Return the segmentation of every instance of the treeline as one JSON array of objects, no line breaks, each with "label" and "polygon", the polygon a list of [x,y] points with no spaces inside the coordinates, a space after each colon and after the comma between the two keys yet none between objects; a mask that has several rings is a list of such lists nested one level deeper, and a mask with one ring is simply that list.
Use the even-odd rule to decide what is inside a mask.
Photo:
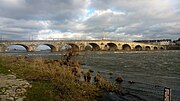
[{"label": "treeline", "polygon": [[180,50],[180,46],[178,45],[170,45],[172,46],[167,46],[166,49],[169,50]]}]

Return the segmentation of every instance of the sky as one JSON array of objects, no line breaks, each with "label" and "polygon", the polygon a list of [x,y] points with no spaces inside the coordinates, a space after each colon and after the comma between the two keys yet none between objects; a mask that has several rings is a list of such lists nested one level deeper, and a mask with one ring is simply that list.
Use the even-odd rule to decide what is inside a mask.
[{"label": "sky", "polygon": [[102,39],[111,40],[116,40],[129,41],[138,40],[161,39],[168,39],[177,40],[180,36],[180,0],[0,0],[0,28],[1,40],[98,40]]}]

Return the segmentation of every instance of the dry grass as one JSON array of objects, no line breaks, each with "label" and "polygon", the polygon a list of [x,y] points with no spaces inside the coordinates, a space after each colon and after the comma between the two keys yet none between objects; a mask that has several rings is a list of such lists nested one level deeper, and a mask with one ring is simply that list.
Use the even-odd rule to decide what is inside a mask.
[{"label": "dry grass", "polygon": [[118,85],[113,84],[110,82],[106,80],[98,73],[97,73],[95,77],[95,81],[98,88],[103,89],[109,92],[114,92],[119,94],[123,93],[121,91],[122,88]]},{"label": "dry grass", "polygon": [[[1,55],[1,64],[7,68],[5,69],[9,69],[16,74],[25,79],[38,82],[41,81],[47,86],[47,84],[52,85],[53,89],[48,91],[48,95],[55,96],[53,97],[49,97],[53,99],[48,99],[48,101],[51,100],[60,100],[71,101],[75,99],[78,101],[87,101],[96,100],[96,99],[99,95],[99,88],[95,85],[86,82],[80,81],[79,80],[79,76],[76,75],[81,72],[80,67],[78,63],[70,61],[69,63],[59,60],[51,60],[39,58],[33,58],[29,59],[25,57],[2,57]],[[34,96],[35,94],[31,92],[30,92],[28,96],[26,100],[28,100],[29,96],[29,100],[39,100],[46,99],[42,97],[41,99],[37,98],[39,97]],[[39,84],[34,86],[36,87],[31,89],[39,90],[38,87],[41,88],[42,92],[38,91],[39,93],[43,93],[44,89],[45,89],[49,90],[42,85],[44,84]],[[74,73],[72,72],[72,68],[75,68],[79,70]],[[48,82],[49,83],[44,83],[44,82]],[[39,94],[42,95],[44,94]]]},{"label": "dry grass", "polygon": [[28,58],[23,56],[21,57],[16,57],[0,56],[1,62],[0,60],[0,65],[2,65],[6,70],[10,70],[16,74],[20,77],[34,82],[32,83],[33,87],[28,91],[26,100],[29,101],[33,100],[34,101],[63,101],[75,101],[73,100],[80,101],[96,101],[97,99],[101,94],[100,89],[104,89],[107,91],[120,92],[119,88],[108,81],[104,80],[99,74],[98,77],[98,82],[97,82],[93,84],[87,82],[81,81],[80,82],[80,77],[84,75],[81,74],[81,69],[79,64],[77,61],[67,60],[69,61],[57,60],[53,60],[41,58]]}]

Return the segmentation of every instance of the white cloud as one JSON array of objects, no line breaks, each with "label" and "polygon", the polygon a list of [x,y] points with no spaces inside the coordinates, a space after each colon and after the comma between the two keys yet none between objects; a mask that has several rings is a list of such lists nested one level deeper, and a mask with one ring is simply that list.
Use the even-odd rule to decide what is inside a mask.
[{"label": "white cloud", "polygon": [[46,30],[41,30],[37,33],[39,34],[36,34],[37,38],[36,36],[35,39],[40,40],[60,40],[64,39],[73,40],[71,39],[75,40],[79,40],[84,36],[86,35],[84,33],[80,33],[66,32],[53,31],[53,30],[48,29]]},{"label": "white cloud", "polygon": [[56,0],[0,0],[0,32],[8,39],[28,39],[27,34],[32,34],[37,39],[51,39],[55,38],[66,39],[102,39],[105,33],[108,39],[134,40],[140,39],[144,39],[169,38],[176,39],[179,37],[180,27],[180,0],[60,0],[62,1]]},{"label": "white cloud", "polygon": [[94,16],[101,16],[101,15],[109,13],[115,15],[125,15],[125,13],[123,12],[119,12],[113,11],[110,9],[106,9],[108,10],[97,10],[91,15]]},{"label": "white cloud", "polygon": [[0,3],[1,7],[15,8],[20,8],[24,6],[25,4],[25,0],[0,0],[1,4]]}]

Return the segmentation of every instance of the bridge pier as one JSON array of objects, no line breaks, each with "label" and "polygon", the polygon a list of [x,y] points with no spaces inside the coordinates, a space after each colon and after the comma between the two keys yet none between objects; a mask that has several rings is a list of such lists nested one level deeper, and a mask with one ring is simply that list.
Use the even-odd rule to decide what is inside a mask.
[{"label": "bridge pier", "polygon": [[57,46],[55,50],[52,50],[52,52],[56,52],[60,51],[58,47]]},{"label": "bridge pier", "polygon": [[79,51],[84,51],[85,50],[85,46],[81,46],[80,44],[79,49]]},{"label": "bridge pier", "polygon": [[27,52],[35,52],[37,48],[37,46],[33,44],[29,45],[27,48]]},{"label": "bridge pier", "polygon": [[52,53],[53,52],[58,52],[59,50],[59,49],[58,45],[52,45],[54,44],[50,45],[46,45],[50,47]]},{"label": "bridge pier", "polygon": [[100,50],[102,50],[102,51],[106,49],[106,45],[102,43],[100,45]]},{"label": "bridge pier", "polygon": [[123,46],[118,46],[118,50],[123,50],[122,47]]}]

